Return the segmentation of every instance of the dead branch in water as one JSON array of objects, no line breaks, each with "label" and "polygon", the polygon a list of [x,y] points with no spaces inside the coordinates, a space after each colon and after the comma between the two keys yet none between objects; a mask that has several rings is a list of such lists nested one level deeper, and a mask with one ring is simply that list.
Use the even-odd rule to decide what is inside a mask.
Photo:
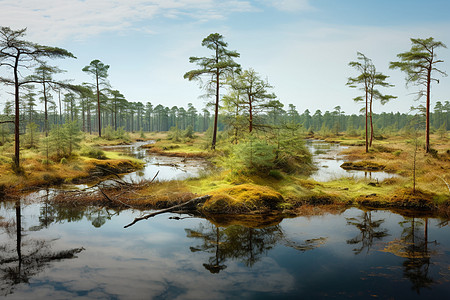
[{"label": "dead branch in water", "polygon": [[448,182],[447,184],[447,181],[441,176],[437,175],[446,185],[450,193],[450,186]]},{"label": "dead branch in water", "polygon": [[[68,190],[59,190],[55,197],[53,199],[58,201],[71,202],[76,202],[80,200],[84,202],[88,199],[92,203],[98,203],[102,197],[107,200],[111,204],[115,202],[125,207],[134,208],[132,205],[120,200],[122,195],[126,194],[135,193],[134,189],[138,189],[153,183],[159,174],[159,170],[151,180],[144,180],[137,182],[132,181],[130,182],[124,181],[116,174],[115,174],[119,179],[111,178],[104,181],[101,181],[91,186],[82,189]],[[112,192],[112,196],[109,192],[107,195],[106,191]]]},{"label": "dead branch in water", "polygon": [[152,213],[146,215],[142,217],[138,217],[134,219],[134,221],[129,224],[124,226],[124,228],[127,228],[133,225],[139,221],[153,217],[159,214],[160,214],[173,211],[183,207],[184,208],[190,207],[194,208],[198,205],[196,204],[202,203],[212,197],[210,195],[207,195],[199,197],[190,200],[184,203],[180,204]]}]

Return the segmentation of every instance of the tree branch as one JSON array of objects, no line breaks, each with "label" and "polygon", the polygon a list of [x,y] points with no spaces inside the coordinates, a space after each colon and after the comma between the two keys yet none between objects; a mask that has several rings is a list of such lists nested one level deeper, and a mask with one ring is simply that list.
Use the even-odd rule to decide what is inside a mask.
[{"label": "tree branch", "polygon": [[124,228],[127,228],[133,225],[139,221],[149,219],[147,218],[153,217],[159,214],[170,212],[182,207],[189,207],[189,206],[193,207],[200,203],[203,203],[211,197],[210,195],[207,195],[199,197],[190,200],[184,203],[180,204],[152,213],[146,215],[142,217],[138,217],[134,219],[134,221],[129,224],[124,226]]}]

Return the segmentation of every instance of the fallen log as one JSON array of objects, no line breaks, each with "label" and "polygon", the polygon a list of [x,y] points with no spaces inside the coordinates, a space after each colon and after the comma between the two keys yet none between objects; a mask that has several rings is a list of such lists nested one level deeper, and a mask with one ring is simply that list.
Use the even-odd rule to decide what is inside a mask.
[{"label": "fallen log", "polygon": [[206,195],[204,196],[198,197],[190,200],[184,203],[179,204],[174,206],[151,213],[144,216],[135,218],[134,221],[129,224],[124,226],[124,228],[127,228],[133,225],[139,221],[144,220],[157,215],[160,214],[177,210],[180,208],[185,208],[183,209],[189,208],[192,210],[196,209],[196,207],[199,203],[203,203],[211,197],[210,195]]}]

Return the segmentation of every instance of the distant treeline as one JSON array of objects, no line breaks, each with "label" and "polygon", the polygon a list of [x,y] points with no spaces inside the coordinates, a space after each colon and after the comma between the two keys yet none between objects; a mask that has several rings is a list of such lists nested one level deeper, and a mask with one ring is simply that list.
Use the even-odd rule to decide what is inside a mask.
[{"label": "distant treeline", "polygon": [[[212,125],[213,117],[209,109],[204,108],[199,111],[189,102],[186,108],[177,106],[167,107],[160,104],[155,106],[150,103],[130,102],[121,98],[121,102],[109,101],[103,101],[101,115],[103,127],[110,127],[115,130],[120,127],[127,131],[167,131],[173,127],[183,130],[190,126],[197,132],[204,132]],[[344,114],[338,105],[331,111],[316,110],[313,114],[307,109],[301,113],[291,103],[285,111],[278,101],[277,105],[267,107],[254,117],[255,129],[281,126],[287,124],[301,124],[305,132],[327,132],[332,133],[345,132],[358,134],[365,128],[365,117],[363,113],[350,115]],[[66,94],[62,100],[62,110],[54,102],[50,102],[48,120],[50,126],[77,121],[81,130],[92,133],[98,131],[97,114],[93,101],[88,104],[72,94]],[[413,126],[421,126],[417,119],[424,121],[424,117],[420,111],[408,114],[396,112],[373,114],[374,132],[395,132]],[[22,97],[28,101],[22,101],[21,112],[21,133],[25,132],[26,124],[33,123],[38,125],[39,130],[44,131],[44,113],[35,109],[35,101],[30,97]],[[444,104],[437,102],[431,115],[431,124],[434,129],[440,129],[450,130],[450,102],[445,100]],[[221,109],[219,117],[219,130],[224,130],[230,127],[235,120],[231,112]],[[6,102],[0,121],[4,122],[14,120],[13,107],[11,102]],[[14,133],[13,123],[1,123],[2,134]],[[242,113],[242,128],[245,132],[246,114]]]}]

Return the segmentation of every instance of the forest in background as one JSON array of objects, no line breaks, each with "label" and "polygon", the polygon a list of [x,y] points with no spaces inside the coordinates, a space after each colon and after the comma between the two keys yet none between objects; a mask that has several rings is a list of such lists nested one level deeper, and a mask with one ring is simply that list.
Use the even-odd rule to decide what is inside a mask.
[{"label": "forest in background", "polygon": [[[206,132],[212,125],[212,115],[208,107],[197,109],[189,102],[186,108],[177,106],[167,107],[160,104],[155,105],[151,103],[129,102],[117,92],[111,98],[102,93],[101,108],[102,125],[114,131],[120,128],[126,131],[135,132],[168,131],[172,128],[185,130],[190,126],[194,132]],[[280,102],[275,100],[260,108],[254,118],[255,128],[277,127],[288,124],[300,124],[305,133],[311,132],[318,133],[323,136],[345,132],[350,135],[358,136],[363,134],[365,123],[364,113],[348,115],[337,105],[333,110],[323,112],[319,109],[312,113],[306,108],[301,114],[293,104],[289,104],[287,108]],[[89,97],[80,97],[74,93],[65,93],[60,98],[58,94],[49,97],[49,108],[48,119],[50,127],[76,121],[82,131],[89,133],[98,132],[98,126],[94,94]],[[423,109],[408,114],[404,113],[383,112],[373,114],[374,130],[375,135],[388,134],[394,135],[418,126],[417,117],[421,118],[423,124],[425,119]],[[20,117],[21,133],[25,134],[27,126],[31,123],[37,124],[36,130],[44,131],[45,119],[44,112],[37,109],[40,96],[34,92],[28,92],[21,99]],[[450,131],[450,101],[441,102],[437,101],[431,116],[431,125],[434,131]],[[219,117],[218,130],[222,131],[235,126],[245,127],[243,120],[240,125],[236,124],[234,112],[222,108]],[[0,116],[2,121],[14,121],[13,101],[6,101],[3,112]],[[14,130],[14,124],[2,123],[0,127],[0,142],[6,142]],[[242,119],[248,118],[248,114],[241,112]]]}]

